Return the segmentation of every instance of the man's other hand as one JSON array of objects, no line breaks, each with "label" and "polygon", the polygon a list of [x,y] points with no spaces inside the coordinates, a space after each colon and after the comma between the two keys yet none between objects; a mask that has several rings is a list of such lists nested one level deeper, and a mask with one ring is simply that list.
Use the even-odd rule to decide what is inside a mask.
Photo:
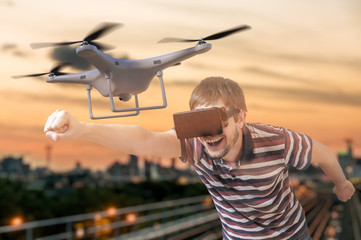
[{"label": "man's other hand", "polygon": [[355,189],[352,183],[351,182],[346,180],[342,183],[335,186],[333,190],[334,192],[337,196],[339,200],[345,202],[349,200],[350,200],[353,195],[355,191]]}]

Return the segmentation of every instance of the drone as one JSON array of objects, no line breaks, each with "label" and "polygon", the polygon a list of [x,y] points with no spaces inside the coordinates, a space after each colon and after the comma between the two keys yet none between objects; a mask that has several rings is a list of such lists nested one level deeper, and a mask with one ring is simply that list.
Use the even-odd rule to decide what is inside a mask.
[{"label": "drone", "polygon": [[[45,82],[52,83],[63,83],[82,84],[86,85],[88,99],[89,117],[92,119],[99,119],[121,117],[134,116],[139,114],[143,110],[159,109],[167,107],[167,102],[163,79],[163,69],[181,64],[181,62],[196,55],[204,53],[211,49],[213,46],[205,41],[219,39],[240,31],[250,29],[249,25],[243,25],[198,39],[166,38],[162,39],[157,43],[176,42],[197,42],[196,46],[159,56],[145,59],[135,60],[123,60],[114,58],[104,53],[105,50],[109,50],[111,47],[95,41],[106,33],[124,25],[119,23],[102,23],[99,27],[88,35],[83,40],[68,42],[42,43],[34,43],[30,45],[34,49],[47,47],[62,46],[76,44],[81,44],[76,49],[76,54],[81,57],[85,58],[95,69],[83,72],[69,74],[59,71],[69,63],[62,63],[54,68],[49,72],[36,74],[13,76],[13,78],[36,77],[49,74]],[[139,106],[138,95],[147,90],[151,82],[155,76],[159,79],[163,102],[162,105],[150,106]],[[93,113],[91,91],[94,87],[103,97],[109,97],[111,110],[116,115],[95,116]],[[118,97],[120,101],[126,102],[130,100],[134,95],[134,102],[135,106],[130,108],[116,108],[114,101],[114,97]]]}]

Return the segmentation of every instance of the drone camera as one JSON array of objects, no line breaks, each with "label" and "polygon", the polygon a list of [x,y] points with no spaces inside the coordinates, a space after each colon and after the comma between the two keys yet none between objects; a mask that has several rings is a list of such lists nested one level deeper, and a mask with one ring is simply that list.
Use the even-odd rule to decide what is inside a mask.
[{"label": "drone camera", "polygon": [[131,94],[122,94],[119,96],[119,100],[125,102],[129,101],[131,98],[132,97]]}]

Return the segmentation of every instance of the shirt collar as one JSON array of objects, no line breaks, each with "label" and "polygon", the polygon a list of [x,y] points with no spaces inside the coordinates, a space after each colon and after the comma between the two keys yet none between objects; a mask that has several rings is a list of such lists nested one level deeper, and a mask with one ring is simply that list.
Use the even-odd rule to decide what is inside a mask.
[{"label": "shirt collar", "polygon": [[241,162],[247,161],[251,159],[252,159],[253,155],[253,143],[252,136],[246,124],[245,124],[243,128],[242,127],[243,137],[243,153],[241,158]]},{"label": "shirt collar", "polygon": [[[246,124],[245,124],[243,128],[242,129],[243,138],[242,142],[243,146],[243,152],[240,160],[237,164],[238,166],[244,162],[248,161],[252,159],[253,153],[253,142],[251,134]],[[202,146],[202,151],[201,151],[203,155],[202,157],[208,158],[212,162],[213,168],[214,173],[218,173],[219,166],[215,166],[220,164],[225,165],[229,165],[223,159],[219,158],[212,159],[206,152],[204,148],[204,146]]]}]

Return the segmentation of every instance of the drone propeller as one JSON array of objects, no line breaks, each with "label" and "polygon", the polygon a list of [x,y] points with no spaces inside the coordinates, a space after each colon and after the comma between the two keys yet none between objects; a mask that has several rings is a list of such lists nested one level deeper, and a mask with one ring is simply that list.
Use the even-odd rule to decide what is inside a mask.
[{"label": "drone propeller", "polygon": [[13,76],[11,77],[15,79],[31,77],[36,77],[45,75],[49,74],[57,76],[64,75],[65,75],[68,73],[60,72],[60,69],[64,67],[64,66],[71,65],[68,63],[62,63],[52,69],[51,70],[50,72],[34,74],[24,75]]},{"label": "drone propeller", "polygon": [[103,24],[99,26],[96,30],[91,33],[82,40],[78,41],[67,42],[47,43],[34,43],[30,44],[33,49],[56,46],[61,46],[70,45],[78,43],[90,44],[95,46],[100,50],[108,50],[113,48],[112,46],[108,45],[101,44],[93,41],[103,36],[106,32],[108,32],[111,30],[115,30],[115,28],[120,27],[123,25],[119,23],[103,23]]},{"label": "drone propeller", "polygon": [[245,30],[250,29],[251,27],[247,25],[243,25],[241,26],[235,27],[231,29],[227,30],[214,34],[208,36],[204,38],[198,39],[191,39],[173,38],[164,38],[161,40],[157,42],[159,43],[178,42],[203,42],[209,40],[214,40],[222,38],[234,33]]}]

